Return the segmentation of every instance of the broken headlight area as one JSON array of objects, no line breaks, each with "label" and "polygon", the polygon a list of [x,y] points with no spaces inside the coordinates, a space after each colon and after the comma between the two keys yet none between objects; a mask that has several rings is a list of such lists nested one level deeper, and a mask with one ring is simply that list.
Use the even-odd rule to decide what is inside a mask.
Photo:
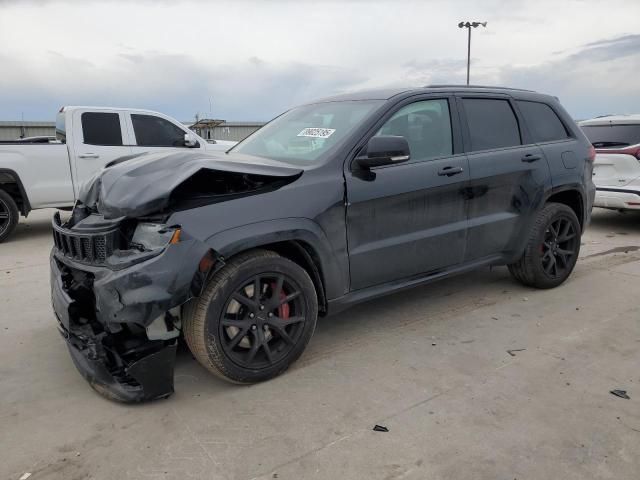
[{"label": "broken headlight area", "polygon": [[180,242],[181,229],[175,226],[171,227],[163,224],[146,222],[141,222],[136,225],[131,241],[130,240],[129,245],[142,251],[151,251],[161,249],[165,247],[169,244],[174,244]]},{"label": "broken headlight area", "polygon": [[86,210],[76,206],[70,219],[63,223],[58,212],[54,215],[52,223],[55,250],[69,259],[88,265],[105,266],[116,269],[124,268],[130,264],[143,261],[160,253],[170,244],[177,244],[181,238],[181,229],[177,226],[168,226],[154,219],[122,219],[108,220],[96,213],[86,214]]},{"label": "broken headlight area", "polygon": [[52,265],[52,301],[61,332],[66,339],[74,364],[95,390],[111,399],[126,402],[137,402],[167,397],[173,393],[173,372],[179,327],[178,319],[169,311],[145,327],[132,322],[124,323],[102,323],[97,315],[96,302],[94,291],[94,277],[92,273],[71,268],[53,258]]}]

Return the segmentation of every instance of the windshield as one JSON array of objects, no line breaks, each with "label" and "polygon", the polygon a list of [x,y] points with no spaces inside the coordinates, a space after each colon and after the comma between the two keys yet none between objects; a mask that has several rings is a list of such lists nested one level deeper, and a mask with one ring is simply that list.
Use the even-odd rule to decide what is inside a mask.
[{"label": "windshield", "polygon": [[311,164],[325,156],[336,146],[375,108],[381,105],[385,101],[345,101],[343,102],[330,102],[303,106],[292,109],[266,125],[232,149],[233,152],[264,157],[302,165]]},{"label": "windshield", "polygon": [[609,125],[596,125],[590,126],[588,125],[582,126],[582,129],[595,148],[619,147],[623,147],[640,143],[640,124],[633,125],[629,124],[625,125],[615,124]]}]

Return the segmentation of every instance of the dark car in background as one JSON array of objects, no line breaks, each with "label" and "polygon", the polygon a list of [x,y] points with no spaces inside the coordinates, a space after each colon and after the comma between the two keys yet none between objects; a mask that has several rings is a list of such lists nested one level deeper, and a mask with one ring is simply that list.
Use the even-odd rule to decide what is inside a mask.
[{"label": "dark car in background", "polygon": [[50,256],[53,306],[76,366],[96,390],[119,401],[138,401],[166,397],[173,392],[173,366],[177,342],[183,337],[197,360],[214,374],[237,383],[261,382],[280,374],[300,356],[315,330],[317,317],[334,313],[361,301],[484,266],[506,265],[517,280],[535,288],[552,288],[567,280],[577,261],[583,229],[588,224],[595,192],[591,178],[595,150],[555,97],[522,90],[484,87],[434,86],[416,89],[366,92],[330,98],[294,108],[278,117],[225,154],[179,153],[148,154],[107,165],[85,188],[69,220],[53,219],[55,245]]}]

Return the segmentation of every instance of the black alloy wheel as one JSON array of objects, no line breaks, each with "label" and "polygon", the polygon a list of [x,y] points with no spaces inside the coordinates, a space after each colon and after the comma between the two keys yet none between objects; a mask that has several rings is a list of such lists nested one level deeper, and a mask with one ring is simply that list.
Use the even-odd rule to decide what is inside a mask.
[{"label": "black alloy wheel", "polygon": [[529,235],[524,251],[518,260],[508,265],[509,270],[513,277],[525,285],[543,289],[556,287],[565,281],[574,269],[580,252],[582,228],[574,210],[565,204],[549,202],[539,212],[530,230]]},{"label": "black alloy wheel", "polygon": [[246,252],[233,257],[215,273],[199,297],[192,300],[184,307],[182,317],[184,338],[195,358],[212,373],[234,383],[254,383],[270,379],[282,373],[301,355],[314,332],[318,314],[318,299],[314,284],[306,270],[296,263],[272,251],[259,249]]},{"label": "black alloy wheel", "polygon": [[573,268],[573,259],[577,254],[579,243],[579,236],[572,221],[569,218],[561,217],[552,221],[545,233],[543,244],[541,246],[542,255],[541,260],[543,269],[548,276],[552,278],[562,277],[569,268]]},{"label": "black alloy wheel", "polygon": [[301,290],[294,280],[282,273],[273,272],[256,275],[242,284],[231,296],[222,311],[219,325],[222,348],[226,355],[241,367],[253,369],[266,368],[280,361],[288,355],[294,347],[302,334],[306,317],[305,307],[301,295]]}]

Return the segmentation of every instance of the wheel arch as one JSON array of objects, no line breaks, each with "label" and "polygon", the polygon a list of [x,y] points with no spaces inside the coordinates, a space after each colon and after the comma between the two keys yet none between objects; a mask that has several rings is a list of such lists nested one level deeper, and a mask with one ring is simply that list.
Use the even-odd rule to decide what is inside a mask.
[{"label": "wheel arch", "polygon": [[306,270],[313,282],[317,292],[319,309],[323,314],[327,312],[328,300],[343,295],[348,286],[348,273],[342,269],[334,254],[328,239],[320,227],[312,220],[291,218],[281,220],[261,222],[227,230],[214,235],[208,239],[207,243],[224,261],[246,251],[258,248],[271,250],[296,263]]},{"label": "wheel arch", "polygon": [[553,202],[563,204],[567,206],[573,210],[579,221],[581,229],[584,230],[586,223],[586,219],[585,196],[580,187],[576,185],[577,186],[567,186],[552,190],[547,196],[545,200],[545,204]]},{"label": "wheel arch", "polygon": [[13,170],[4,168],[0,168],[0,188],[10,195],[16,203],[21,214],[26,217],[31,210],[31,206],[25,189],[19,175]]}]

